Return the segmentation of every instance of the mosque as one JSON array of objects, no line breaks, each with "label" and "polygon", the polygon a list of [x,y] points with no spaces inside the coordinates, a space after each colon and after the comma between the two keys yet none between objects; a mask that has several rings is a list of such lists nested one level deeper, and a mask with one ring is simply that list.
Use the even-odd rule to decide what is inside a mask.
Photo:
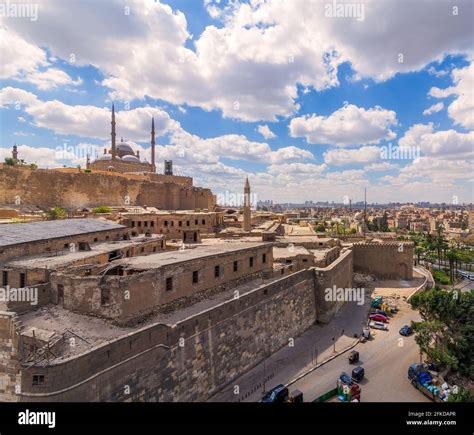
[{"label": "mosque", "polygon": [[109,150],[105,149],[103,154],[97,159],[91,162],[89,157],[87,158],[86,169],[99,170],[124,173],[131,172],[149,172],[156,173],[155,158],[155,137],[154,118],[152,118],[151,131],[151,163],[141,159],[139,152],[134,153],[132,146],[121,138],[120,142],[116,144],[116,126],[114,105],[112,105],[111,134],[111,147]]}]

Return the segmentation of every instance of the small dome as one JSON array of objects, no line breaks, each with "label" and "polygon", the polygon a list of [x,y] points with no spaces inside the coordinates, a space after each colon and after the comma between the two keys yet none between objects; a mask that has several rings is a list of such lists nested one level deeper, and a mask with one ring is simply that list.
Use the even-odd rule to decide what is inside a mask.
[{"label": "small dome", "polygon": [[112,156],[109,154],[104,154],[100,156],[99,159],[100,160],[111,160]]},{"label": "small dome", "polygon": [[122,161],[127,162],[139,163],[140,161],[136,156],[132,155],[126,155],[122,157]]}]

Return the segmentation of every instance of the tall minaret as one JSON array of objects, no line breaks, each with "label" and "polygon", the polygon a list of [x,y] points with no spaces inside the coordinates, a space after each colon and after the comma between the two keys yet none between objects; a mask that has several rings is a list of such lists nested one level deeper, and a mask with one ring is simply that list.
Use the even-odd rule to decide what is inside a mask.
[{"label": "tall minaret", "polygon": [[251,231],[251,219],[250,196],[250,187],[249,182],[247,176],[245,183],[244,190],[244,194],[243,217],[243,229],[246,233]]},{"label": "tall minaret", "polygon": [[116,128],[115,116],[114,103],[112,106],[112,117],[111,124],[112,128],[111,129],[111,151],[112,159],[116,159],[116,133],[115,126]]},{"label": "tall minaret", "polygon": [[15,161],[19,160],[18,159],[18,153],[17,146],[16,143],[13,147],[12,154],[12,159]]},{"label": "tall minaret", "polygon": [[155,132],[154,121],[154,117],[152,117],[152,121],[151,138],[151,162],[152,172],[154,173],[156,172],[155,159]]}]

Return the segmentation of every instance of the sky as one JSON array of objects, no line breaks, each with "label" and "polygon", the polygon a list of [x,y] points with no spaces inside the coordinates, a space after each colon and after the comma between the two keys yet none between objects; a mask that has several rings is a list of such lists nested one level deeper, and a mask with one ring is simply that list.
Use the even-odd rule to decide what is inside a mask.
[{"label": "sky", "polygon": [[473,202],[474,92],[474,2],[467,0],[373,0],[353,2],[314,0],[42,0],[37,3],[0,1],[0,161],[11,155],[12,144],[18,145],[19,157],[40,167],[85,166],[86,155],[99,156],[110,146],[110,106],[115,103],[118,137],[128,142],[149,162],[151,117],[155,118],[158,172],[162,172],[164,159],[173,159],[175,174],[193,176],[196,185],[210,188],[221,197],[241,193],[246,176],[250,181],[253,199],[282,202],[362,200],[367,187],[367,201],[380,203],[429,201],[460,204]]}]

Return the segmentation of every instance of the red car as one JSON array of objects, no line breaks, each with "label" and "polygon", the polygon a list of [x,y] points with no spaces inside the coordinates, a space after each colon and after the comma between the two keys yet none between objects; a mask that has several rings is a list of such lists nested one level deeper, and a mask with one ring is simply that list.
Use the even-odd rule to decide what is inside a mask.
[{"label": "red car", "polygon": [[374,314],[369,316],[370,319],[376,321],[380,321],[386,323],[388,322],[388,318],[385,316],[381,314]]}]

